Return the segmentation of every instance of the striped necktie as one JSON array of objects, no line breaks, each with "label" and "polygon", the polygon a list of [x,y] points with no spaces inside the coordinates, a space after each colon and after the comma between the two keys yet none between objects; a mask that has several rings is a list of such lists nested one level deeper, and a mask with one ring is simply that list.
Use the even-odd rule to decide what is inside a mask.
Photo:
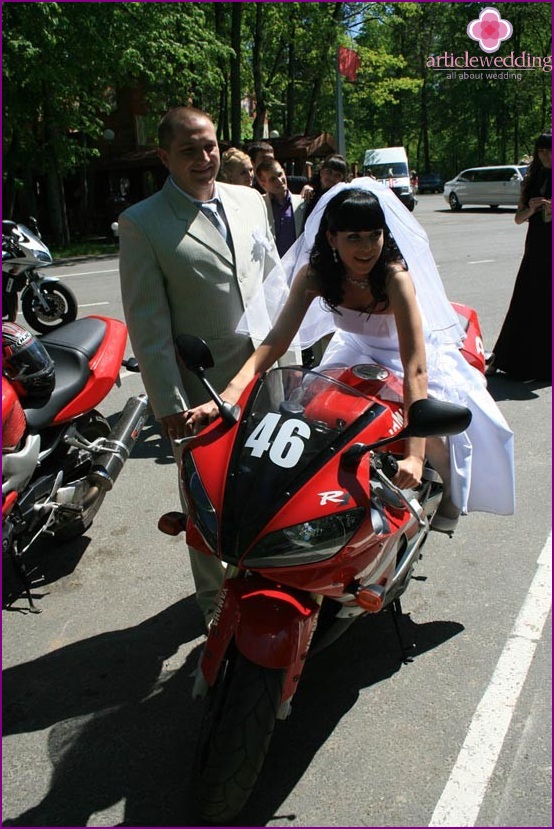
[{"label": "striped necktie", "polygon": [[227,227],[225,223],[222,219],[218,211],[218,204],[216,200],[208,202],[202,203],[201,207],[202,211],[219,232],[225,241],[227,241]]}]

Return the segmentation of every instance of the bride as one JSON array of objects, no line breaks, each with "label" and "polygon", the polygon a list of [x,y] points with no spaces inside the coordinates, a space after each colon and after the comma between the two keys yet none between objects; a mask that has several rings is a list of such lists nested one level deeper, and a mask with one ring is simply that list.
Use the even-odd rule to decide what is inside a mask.
[{"label": "bride", "polygon": [[[260,345],[222,393],[223,399],[235,404],[254,375],[269,369],[293,342],[305,349],[329,332],[334,332],[319,368],[371,362],[385,366],[402,378],[406,412],[413,401],[429,396],[466,405],[472,410],[472,421],[466,432],[449,438],[410,438],[393,483],[404,489],[420,484],[425,455],[444,480],[445,493],[432,525],[435,530],[453,532],[459,515],[475,510],[506,514],[514,512],[513,435],[487,390],[485,378],[466,362],[459,348],[465,335],[443,289],[425,232],[390,189],[369,178],[359,178],[348,184],[338,184],[324,195],[307,221],[304,233],[264,283],[264,292],[246,310],[238,329],[262,340]],[[187,421],[189,431],[196,432],[218,415],[216,405],[210,402],[189,411]]]}]

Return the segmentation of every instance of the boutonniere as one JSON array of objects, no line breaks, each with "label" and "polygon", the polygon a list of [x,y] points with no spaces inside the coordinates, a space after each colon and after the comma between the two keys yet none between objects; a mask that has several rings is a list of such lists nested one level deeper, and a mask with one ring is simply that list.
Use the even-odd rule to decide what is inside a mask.
[{"label": "boutonniere", "polygon": [[258,260],[262,258],[264,250],[267,251],[271,250],[272,245],[271,244],[262,228],[255,228],[252,233],[253,243],[253,255],[255,260]]}]

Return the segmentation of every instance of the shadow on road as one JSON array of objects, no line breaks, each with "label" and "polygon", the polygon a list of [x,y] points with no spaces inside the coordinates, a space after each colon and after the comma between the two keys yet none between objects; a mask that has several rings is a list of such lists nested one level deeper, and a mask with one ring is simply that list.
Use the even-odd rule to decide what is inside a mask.
[{"label": "shadow on road", "polygon": [[516,213],[517,207],[499,207],[479,206],[469,207],[465,205],[460,210],[452,211],[450,207],[446,206],[442,208],[435,209],[434,212],[450,214],[453,214],[458,216],[480,214],[496,215],[501,214],[510,214],[514,215]]},{"label": "shadow on road", "polygon": [[487,378],[487,387],[490,394],[496,402],[504,400],[526,401],[530,400],[539,399],[539,395],[536,393],[538,389],[548,388],[552,385],[550,381],[536,380],[524,382],[513,379],[506,375],[500,374],[496,374]]},{"label": "shadow on road", "polygon": [[[49,728],[49,752],[53,770],[49,791],[40,804],[18,816],[11,816],[3,825],[32,826],[86,826],[93,814],[125,801],[124,826],[198,826],[191,802],[189,784],[194,744],[198,731],[201,703],[191,701],[192,675],[200,653],[197,645],[180,668],[171,669],[171,658],[182,644],[200,635],[193,597],[188,597],[136,627],[92,637],[4,672],[4,734],[17,734]],[[386,680],[401,668],[402,656],[389,612],[360,620],[343,639],[308,664],[289,719],[278,723],[259,784],[238,822],[242,826],[261,826],[276,820],[283,825],[294,816],[279,815],[279,809],[344,715],[356,704],[360,690]],[[414,642],[413,657],[440,645],[463,630],[462,625],[445,620],[418,625],[405,615],[400,622],[405,640]]]}]

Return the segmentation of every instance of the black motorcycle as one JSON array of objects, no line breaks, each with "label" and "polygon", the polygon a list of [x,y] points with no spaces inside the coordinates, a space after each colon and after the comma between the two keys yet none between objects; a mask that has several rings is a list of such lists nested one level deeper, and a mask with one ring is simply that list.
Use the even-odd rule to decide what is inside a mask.
[{"label": "black motorcycle", "polygon": [[41,239],[37,227],[36,234],[24,225],[5,219],[2,223],[2,321],[16,322],[19,306],[19,296],[21,292],[21,309],[26,322],[38,333],[47,333],[77,318],[78,306],[76,298],[72,291],[55,277],[46,277],[37,270],[38,266],[46,267],[53,263],[52,255]]}]

